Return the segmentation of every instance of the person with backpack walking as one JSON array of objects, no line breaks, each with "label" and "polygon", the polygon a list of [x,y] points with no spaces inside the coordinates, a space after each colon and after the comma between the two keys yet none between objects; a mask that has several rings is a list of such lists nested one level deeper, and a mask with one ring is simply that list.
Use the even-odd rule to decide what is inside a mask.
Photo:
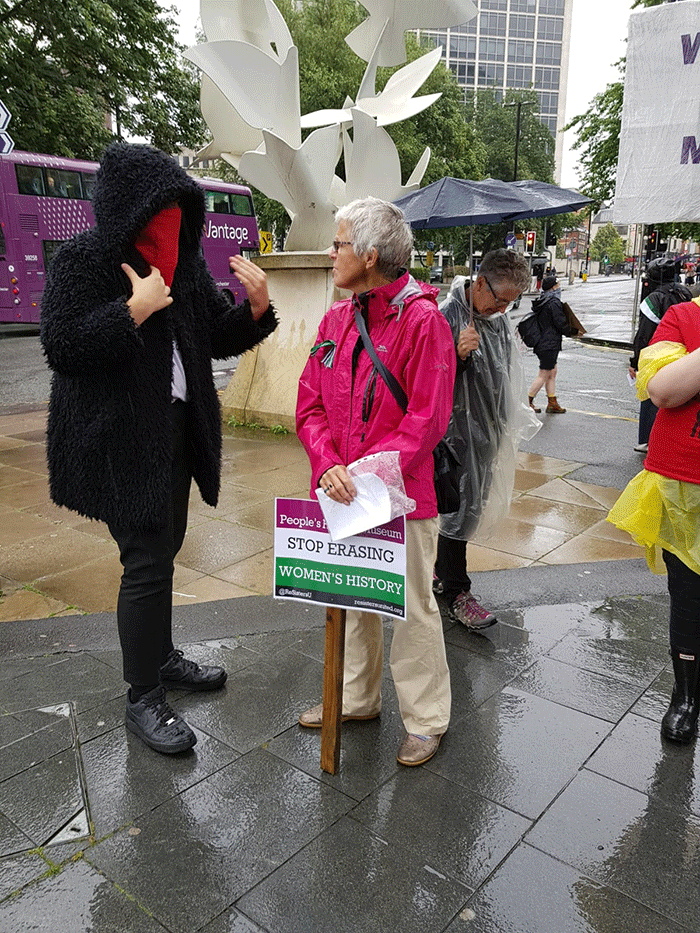
[{"label": "person with backpack walking", "polygon": [[[650,285],[647,295],[643,299],[639,309],[639,324],[633,342],[633,354],[630,358],[629,372],[632,379],[636,379],[641,350],[649,345],[661,320],[666,312],[671,306],[692,300],[692,294],[687,285],[680,284],[675,281],[679,265],[675,259],[665,257],[651,261],[647,269],[647,274]],[[647,453],[650,433],[658,411],[651,399],[647,397],[640,404],[638,435],[638,441],[633,450],[642,453]]]},{"label": "person with backpack walking", "polygon": [[538,414],[542,409],[535,406],[534,401],[540,389],[544,386],[546,390],[548,401],[545,413],[565,413],[566,409],[560,406],[557,399],[555,382],[557,370],[557,360],[562,344],[562,336],[576,336],[579,330],[569,324],[560,296],[560,290],[555,274],[544,278],[542,284],[542,293],[532,302],[532,311],[538,322],[540,334],[532,349],[539,360],[539,372],[532,384],[528,393],[530,407]]}]

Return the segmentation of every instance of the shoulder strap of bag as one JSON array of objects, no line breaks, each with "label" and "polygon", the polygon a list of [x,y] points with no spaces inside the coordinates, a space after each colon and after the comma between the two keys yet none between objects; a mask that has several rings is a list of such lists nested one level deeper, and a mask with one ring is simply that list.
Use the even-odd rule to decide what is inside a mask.
[{"label": "shoulder strap of bag", "polygon": [[354,313],[356,325],[362,339],[364,347],[378,372],[386,384],[400,408],[406,413],[408,406],[408,398],[397,380],[379,358],[367,330],[364,318],[357,303],[353,302]]}]

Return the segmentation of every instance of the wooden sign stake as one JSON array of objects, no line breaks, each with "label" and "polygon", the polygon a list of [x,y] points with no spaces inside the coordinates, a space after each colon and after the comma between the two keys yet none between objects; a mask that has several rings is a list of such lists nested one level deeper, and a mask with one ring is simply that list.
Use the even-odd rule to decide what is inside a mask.
[{"label": "wooden sign stake", "polygon": [[321,740],[321,768],[328,773],[336,774],[339,766],[341,742],[342,708],[344,661],[344,649],[346,618],[346,609],[327,607],[326,615],[322,731]]}]

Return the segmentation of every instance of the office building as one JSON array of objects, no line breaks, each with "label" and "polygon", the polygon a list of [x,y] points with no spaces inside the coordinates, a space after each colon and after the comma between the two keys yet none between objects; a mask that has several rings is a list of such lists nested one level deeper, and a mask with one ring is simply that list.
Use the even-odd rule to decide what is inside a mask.
[{"label": "office building", "polygon": [[445,29],[418,30],[419,40],[432,41],[443,46],[444,61],[456,76],[458,83],[468,91],[483,88],[493,88],[501,94],[508,89],[535,89],[539,99],[538,117],[551,131],[555,139],[555,181],[560,179],[565,119],[566,93],[573,0],[475,0],[479,13],[467,24]]}]

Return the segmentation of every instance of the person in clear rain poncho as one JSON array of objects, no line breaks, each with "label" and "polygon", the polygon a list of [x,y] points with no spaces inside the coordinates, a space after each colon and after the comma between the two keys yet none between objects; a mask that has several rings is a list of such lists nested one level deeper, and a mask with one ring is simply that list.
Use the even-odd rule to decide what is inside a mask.
[{"label": "person in clear rain poncho", "polygon": [[457,356],[457,372],[454,389],[452,414],[445,439],[463,468],[460,484],[460,506],[458,511],[441,515],[433,588],[445,598],[451,617],[473,631],[485,628],[497,622],[496,616],[484,608],[471,593],[471,581],[467,573],[466,544],[479,529],[483,533],[507,513],[513,488],[519,439],[532,438],[541,425],[525,402],[522,365],[512,323],[507,313],[518,297],[529,286],[530,276],[527,264],[515,251],[500,249],[485,254],[474,283],[460,276],[453,281],[449,294],[440,307],[452,329]]}]

